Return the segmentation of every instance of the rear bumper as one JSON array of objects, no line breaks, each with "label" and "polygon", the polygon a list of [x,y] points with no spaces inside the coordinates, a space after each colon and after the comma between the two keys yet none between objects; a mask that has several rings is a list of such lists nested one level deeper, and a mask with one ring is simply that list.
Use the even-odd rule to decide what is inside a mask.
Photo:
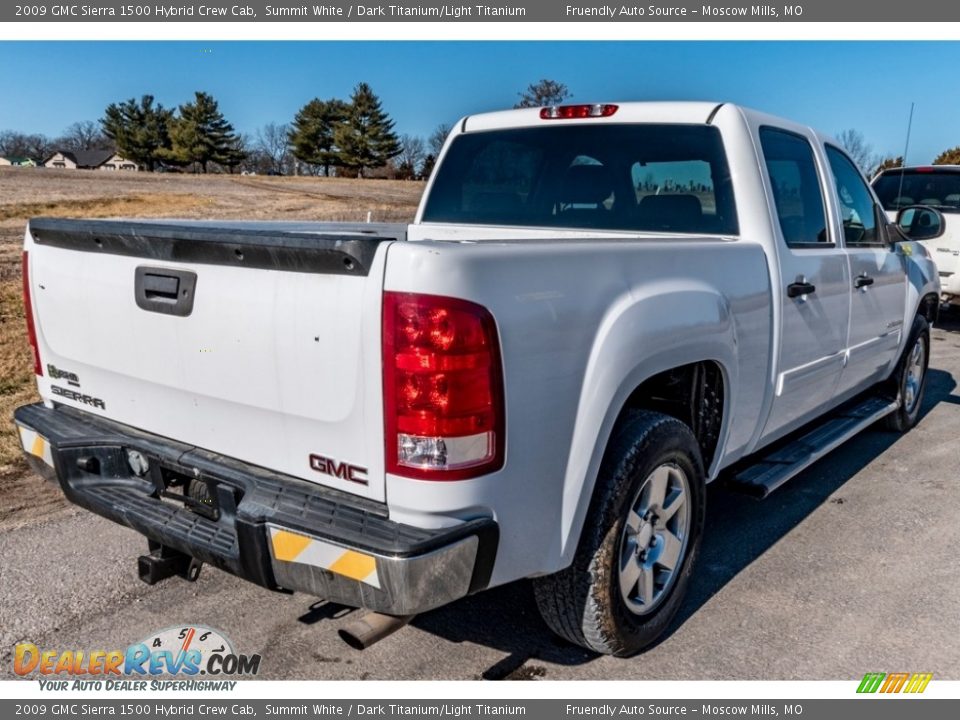
[{"label": "rear bumper", "polygon": [[941,299],[945,302],[954,302],[960,295],[960,273],[953,272],[949,273],[940,273],[941,293]]},{"label": "rear bumper", "polygon": [[[338,603],[395,615],[408,615],[438,607],[488,586],[498,543],[498,527],[491,518],[480,518],[434,531],[391,522],[385,506],[147,433],[73,409],[36,404],[18,408],[14,416],[28,461],[36,471],[59,484],[70,501],[138,532],[158,544],[186,554],[270,589],[306,592]],[[171,475],[192,477],[205,484],[212,499],[198,513],[178,500],[160,495]],[[135,475],[128,461],[128,450],[136,450],[146,458],[150,468],[141,476]]]}]

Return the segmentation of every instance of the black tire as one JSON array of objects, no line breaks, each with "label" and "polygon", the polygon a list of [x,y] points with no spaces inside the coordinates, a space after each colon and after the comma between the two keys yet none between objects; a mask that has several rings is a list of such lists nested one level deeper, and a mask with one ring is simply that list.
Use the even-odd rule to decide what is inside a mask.
[{"label": "black tire", "polygon": [[[906,346],[893,374],[890,379],[891,392],[901,401],[896,411],[886,416],[884,423],[887,429],[896,432],[903,433],[915,426],[919,418],[925,389],[930,350],[930,337],[929,324],[924,316],[918,315],[914,319]],[[922,356],[922,372],[918,388],[911,393],[907,392],[907,384],[910,379],[911,360],[919,345]],[[912,401],[908,403],[907,399],[912,397]]]},{"label": "black tire", "polygon": [[[623,657],[633,655],[651,644],[665,631],[681,604],[699,551],[705,516],[705,475],[699,445],[688,426],[673,418],[656,412],[634,411],[618,422],[606,451],[572,566],[557,573],[534,580],[535,597],[542,617],[551,629],[566,640],[596,652]],[[665,465],[684,474],[688,481],[687,500],[690,505],[683,534],[686,540],[669,583],[664,583],[660,597],[647,613],[638,614],[631,610],[621,590],[620,564],[623,560],[627,516],[641,497],[641,486]]]}]

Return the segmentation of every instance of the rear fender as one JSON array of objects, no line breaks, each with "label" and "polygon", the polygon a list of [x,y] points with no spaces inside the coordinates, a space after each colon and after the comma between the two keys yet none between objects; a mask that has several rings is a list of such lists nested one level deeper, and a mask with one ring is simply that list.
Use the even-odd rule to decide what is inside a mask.
[{"label": "rear fender", "polygon": [[642,286],[643,296],[625,295],[611,307],[601,323],[595,336],[584,378],[563,488],[561,525],[562,529],[562,558],[564,566],[572,561],[606,446],[614,425],[632,392],[647,379],[667,370],[700,361],[711,360],[719,364],[724,375],[725,403],[722,427],[713,466],[718,465],[728,428],[730,399],[736,396],[738,382],[736,356],[737,337],[729,306],[724,296],[713,287],[690,280],[680,283],[674,280],[669,283],[652,283]]}]

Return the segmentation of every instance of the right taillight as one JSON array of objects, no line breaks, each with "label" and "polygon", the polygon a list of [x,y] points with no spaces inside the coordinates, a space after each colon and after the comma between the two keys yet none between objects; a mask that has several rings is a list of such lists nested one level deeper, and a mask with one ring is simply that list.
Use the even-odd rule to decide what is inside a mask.
[{"label": "right taillight", "polygon": [[29,256],[28,251],[23,251],[22,256],[22,270],[24,310],[26,319],[28,337],[33,352],[34,368],[35,375],[42,376],[43,373],[36,333],[32,304],[31,291],[31,287],[29,275]]},{"label": "right taillight", "polygon": [[484,307],[462,299],[411,293],[385,292],[383,311],[383,361],[386,444],[386,468],[388,472],[418,479],[456,480],[474,477],[499,469],[503,464],[505,433],[502,369],[497,331],[493,317]]}]

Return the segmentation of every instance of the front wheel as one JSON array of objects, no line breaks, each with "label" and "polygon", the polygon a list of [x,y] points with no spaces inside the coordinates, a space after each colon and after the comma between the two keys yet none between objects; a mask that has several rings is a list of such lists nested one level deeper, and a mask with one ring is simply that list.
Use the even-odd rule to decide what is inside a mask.
[{"label": "front wheel", "polygon": [[930,336],[929,325],[925,317],[918,315],[914,319],[907,345],[892,377],[891,382],[899,399],[899,408],[885,418],[887,428],[896,432],[905,432],[915,426],[919,418],[926,381],[926,377],[929,361]]},{"label": "front wheel", "polygon": [[705,475],[698,443],[688,427],[674,418],[654,412],[634,411],[618,424],[602,463],[595,490],[572,566],[555,574],[534,580],[535,595],[542,617],[554,632],[572,642],[599,653],[628,656],[642,650],[664,632],[680,606],[699,550],[705,515]]}]

